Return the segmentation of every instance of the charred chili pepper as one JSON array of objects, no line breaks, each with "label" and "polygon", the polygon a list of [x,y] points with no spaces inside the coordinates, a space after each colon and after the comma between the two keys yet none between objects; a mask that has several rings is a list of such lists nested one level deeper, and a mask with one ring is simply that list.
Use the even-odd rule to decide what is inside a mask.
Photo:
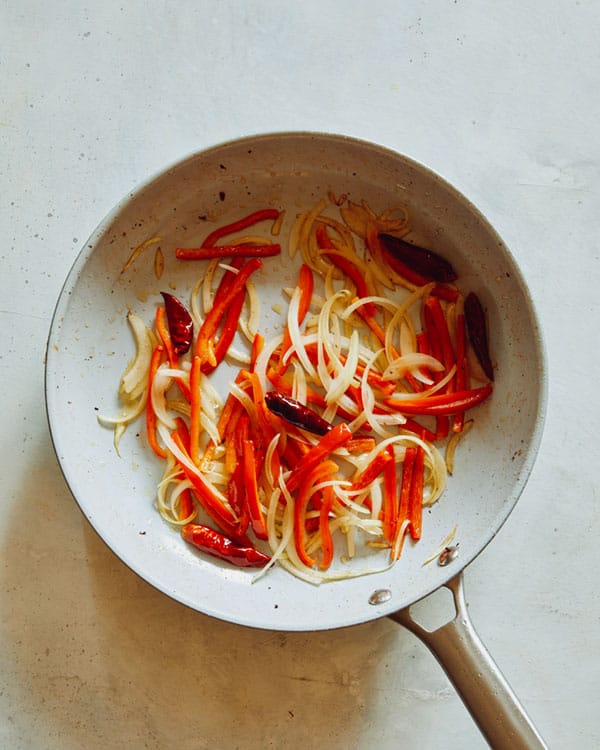
[{"label": "charred chili pepper", "polygon": [[166,292],[161,292],[165,305],[169,330],[174,350],[177,355],[185,354],[189,349],[191,345],[193,337],[193,321],[188,311],[178,298]]},{"label": "charred chili pepper", "polygon": [[465,321],[468,333],[473,349],[484,372],[490,380],[494,380],[493,366],[490,357],[485,313],[478,297],[474,292],[470,292],[465,299],[464,306],[464,313]]},{"label": "charred chili pepper", "polygon": [[252,547],[244,547],[237,544],[232,540],[220,533],[206,526],[199,524],[188,524],[181,529],[183,539],[205,553],[219,558],[239,567],[262,567],[271,560],[268,556]]},{"label": "charred chili pepper", "polygon": [[321,416],[298,401],[290,397],[274,391],[269,391],[264,395],[265,402],[269,410],[276,415],[296,426],[318,435],[324,435],[332,429],[333,425],[322,418]]},{"label": "charred chili pepper", "polygon": [[457,275],[450,263],[444,258],[432,251],[407,242],[392,235],[381,232],[378,236],[385,250],[394,258],[398,259],[410,269],[429,280],[447,283],[457,280]]}]

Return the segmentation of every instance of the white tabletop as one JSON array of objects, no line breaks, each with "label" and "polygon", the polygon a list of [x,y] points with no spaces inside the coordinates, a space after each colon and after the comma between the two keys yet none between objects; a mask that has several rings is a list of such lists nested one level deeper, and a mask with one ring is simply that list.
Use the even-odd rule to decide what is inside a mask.
[{"label": "white tabletop", "polygon": [[245,134],[289,130],[335,131],[377,142],[421,161],[451,181],[487,215],[513,252],[527,280],[543,326],[550,373],[549,406],[542,448],[528,486],[500,535],[465,572],[466,593],[475,626],[550,747],[567,749],[600,747],[597,565],[600,560],[597,463],[598,371],[600,192],[600,4],[576,0],[380,2],[304,2],[209,0],[180,3],[7,0],[0,11],[2,296],[1,365],[3,386],[1,472],[3,478],[0,691],[0,744],[1,748],[252,748],[480,748],[484,741],[434,658],[415,637],[388,619],[317,634],[263,632],[213,620],[159,594],[125,567],[93,532],[70,495],[51,446],[44,408],[43,359],[50,318],[65,276],[87,237],[112,206],[138,183],[187,153]]}]

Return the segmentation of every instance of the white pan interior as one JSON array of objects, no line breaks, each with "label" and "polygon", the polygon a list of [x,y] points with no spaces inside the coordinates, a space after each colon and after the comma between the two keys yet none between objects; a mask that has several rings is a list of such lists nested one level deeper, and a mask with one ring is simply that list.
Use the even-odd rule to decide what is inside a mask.
[{"label": "white pan interior", "polygon": [[[164,593],[204,613],[244,625],[283,630],[311,630],[350,625],[390,613],[427,595],[474,558],[495,535],[516,502],[529,476],[541,435],[546,391],[543,349],[537,322],[525,283],[508,250],[480,213],[459,193],[421,164],[377,146],[339,136],[290,132],[243,139],[194,155],[160,174],[125,199],[101,224],[78,256],[59,298],[49,337],[46,370],[47,411],[55,449],[68,484],[84,515],[112,550],[137,573]],[[213,227],[268,205],[287,210],[283,237],[297,212],[308,208],[329,191],[367,202],[377,211],[401,204],[408,207],[414,229],[410,238],[443,254],[456,268],[462,290],[476,290],[488,312],[493,353],[497,366],[494,396],[478,410],[474,429],[466,436],[457,454],[456,470],[441,501],[425,514],[423,536],[419,545],[406,544],[400,563],[386,573],[314,587],[276,568],[253,585],[251,573],[199,555],[162,521],[153,505],[160,467],[144,444],[142,424],[132,426],[121,443],[121,459],[114,452],[111,431],[98,426],[96,414],[115,412],[117,382],[134,349],[125,316],[130,307],[150,321],[161,289],[170,290],[186,299],[202,266],[174,261],[173,248],[198,242]],[[281,316],[272,310],[272,302],[281,300],[281,287],[295,284],[297,265],[284,254],[266,265],[255,278],[262,299],[262,330],[268,334],[280,330]],[[167,263],[160,283],[155,278],[150,254],[121,277],[119,272],[135,246],[157,235]],[[422,564],[455,526],[461,555],[448,567]],[[383,588],[391,589],[392,599],[375,607],[368,602],[372,591]],[[220,374],[219,388],[226,391],[228,375]]]}]

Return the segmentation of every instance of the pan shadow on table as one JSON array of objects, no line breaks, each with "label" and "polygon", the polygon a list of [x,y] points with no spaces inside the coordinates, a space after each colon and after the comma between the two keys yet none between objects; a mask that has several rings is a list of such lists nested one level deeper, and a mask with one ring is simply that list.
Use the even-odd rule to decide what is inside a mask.
[{"label": "pan shadow on table", "polygon": [[472,749],[485,746],[433,658],[408,632],[386,619],[348,628],[312,633],[260,631],[219,621],[187,608],[155,590],[118,560],[84,519],[65,484],[49,440],[32,449],[31,468],[15,505],[25,510],[12,518],[4,541],[3,630],[8,702],[13,709],[0,733],[12,747],[80,748],[232,748],[329,747],[399,747],[415,741],[427,748],[428,727],[447,723],[447,736]]}]

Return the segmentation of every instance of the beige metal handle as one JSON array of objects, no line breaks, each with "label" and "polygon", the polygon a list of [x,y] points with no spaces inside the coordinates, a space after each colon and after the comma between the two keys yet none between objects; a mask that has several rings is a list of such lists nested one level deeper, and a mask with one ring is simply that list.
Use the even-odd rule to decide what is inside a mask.
[{"label": "beige metal handle", "polygon": [[529,750],[548,749],[546,745],[476,632],[469,617],[464,596],[462,572],[444,584],[452,592],[456,613],[455,618],[433,631],[426,630],[411,617],[410,606],[390,615],[392,619],[406,627],[427,645],[446,673],[489,744],[495,750]]}]

